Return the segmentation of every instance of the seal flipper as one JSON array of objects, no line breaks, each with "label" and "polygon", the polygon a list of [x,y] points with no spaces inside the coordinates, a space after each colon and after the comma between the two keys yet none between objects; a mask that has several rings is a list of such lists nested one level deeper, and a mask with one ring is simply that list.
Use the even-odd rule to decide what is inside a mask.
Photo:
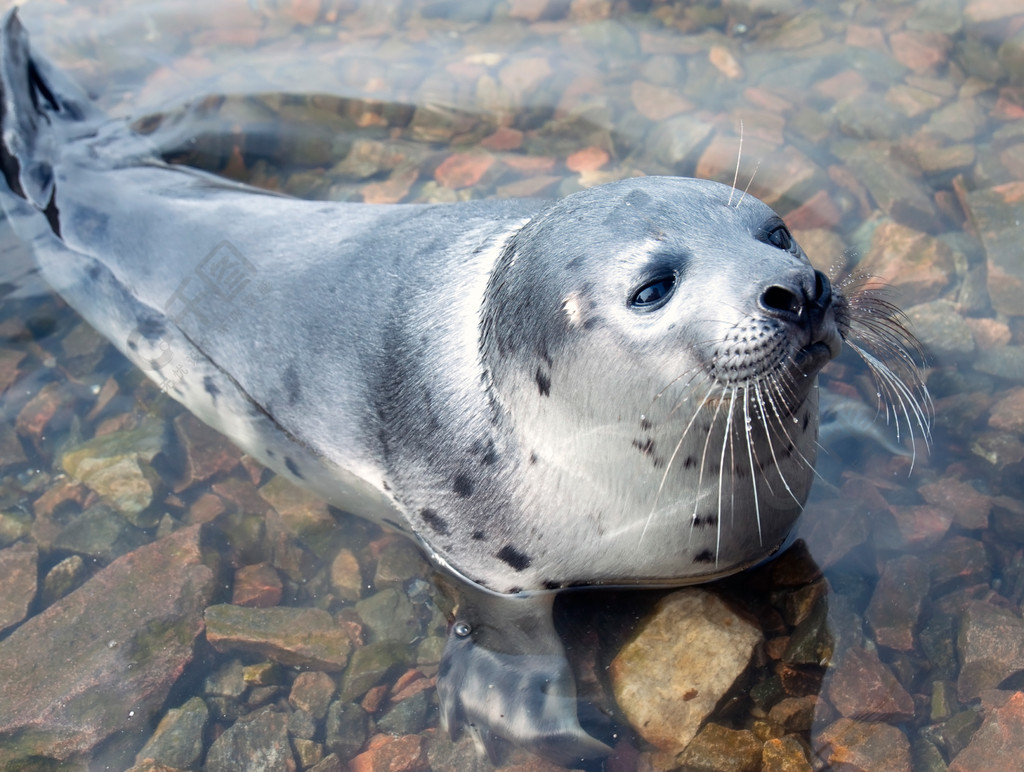
[{"label": "seal flipper", "polygon": [[575,682],[552,616],[553,593],[524,596],[504,596],[459,586],[459,607],[442,655],[437,684],[442,726],[455,739],[466,728],[495,764],[499,737],[558,762],[570,764],[611,754],[611,749],[582,729],[577,716]]},{"label": "seal flipper", "polygon": [[28,35],[17,16],[17,8],[13,8],[6,13],[0,26],[0,124],[3,130],[0,146],[0,167],[10,189],[42,212],[51,206],[54,194],[54,168],[61,143],[82,129],[68,131],[69,125],[78,124],[88,133],[91,119],[103,117],[99,111],[72,81],[31,51]]}]

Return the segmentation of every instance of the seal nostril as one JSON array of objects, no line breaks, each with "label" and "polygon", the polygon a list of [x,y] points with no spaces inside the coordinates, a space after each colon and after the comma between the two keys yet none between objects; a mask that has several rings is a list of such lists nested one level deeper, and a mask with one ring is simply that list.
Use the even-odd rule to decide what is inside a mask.
[{"label": "seal nostril", "polygon": [[820,271],[815,271],[815,294],[814,298],[815,302],[818,306],[824,308],[830,304],[832,297],[832,290],[830,281],[826,275]]},{"label": "seal nostril", "polygon": [[767,310],[778,311],[799,316],[803,307],[802,301],[798,294],[784,287],[777,285],[773,285],[764,291],[761,298],[762,306]]}]

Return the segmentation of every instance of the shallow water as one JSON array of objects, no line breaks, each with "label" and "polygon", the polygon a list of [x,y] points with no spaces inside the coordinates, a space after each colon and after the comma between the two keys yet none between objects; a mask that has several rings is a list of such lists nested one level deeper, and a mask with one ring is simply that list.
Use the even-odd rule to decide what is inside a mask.
[{"label": "shallow water", "polygon": [[[985,632],[1024,640],[1019,608],[1024,596],[1024,442],[1023,258],[1018,247],[1024,234],[1024,17],[997,2],[856,3],[740,2],[698,6],[669,2],[543,1],[337,3],[287,2],[27,4],[21,15],[35,45],[89,89],[110,113],[131,118],[156,137],[170,158],[300,196],[386,202],[450,201],[489,196],[558,195],[633,174],[677,174],[733,182],[777,208],[820,269],[881,274],[926,347],[935,418],[930,445],[916,435],[913,454],[896,454],[860,434],[831,441],[819,456],[819,479],[798,531],[803,544],[781,561],[724,583],[717,589],[760,621],[767,640],[759,659],[710,720],[760,738],[797,734],[816,768],[847,762],[869,768],[942,769],[958,755],[993,749],[977,726],[1001,701],[983,689],[1018,690],[1024,661],[1020,646],[973,644]],[[98,433],[171,424],[181,412],[37,283],[6,226],[0,233],[0,515],[0,547],[24,539],[40,544],[40,577],[74,553],[86,557],[86,576],[129,547],[85,548],[60,536],[90,499],[66,482],[62,454]],[[282,604],[322,608],[358,627],[353,601],[396,587],[410,593],[408,664],[428,676],[445,623],[428,590],[428,570],[401,541],[305,500],[280,506],[284,527],[246,514],[240,487],[268,486],[268,475],[235,460],[182,481],[187,441],[178,439],[153,458],[156,496],[130,532],[142,541],[205,518],[211,495],[221,501],[227,565],[269,564],[280,576]],[[612,593],[596,600],[599,631],[578,632],[574,652],[593,672],[647,601]],[[207,679],[256,660],[204,647],[168,700],[168,709],[211,691]],[[835,392],[874,408],[877,388],[854,357],[844,356],[822,378]],[[287,678],[218,702],[217,730],[229,727],[236,713],[286,698]],[[126,727],[125,737],[104,746],[93,767],[126,768],[150,730]],[[910,703],[850,707],[872,676],[897,682]],[[435,768],[470,763],[431,732],[437,713],[429,709],[405,730],[429,734]],[[614,768],[671,769],[673,762],[626,737]],[[819,693],[811,720],[781,730],[773,705]],[[345,598],[329,570],[341,549],[348,549],[364,580]],[[887,424],[881,410],[881,439],[906,445]],[[231,452],[198,432],[217,458]],[[992,608],[1008,612],[999,624],[983,622]],[[608,704],[597,677],[595,701]]]}]

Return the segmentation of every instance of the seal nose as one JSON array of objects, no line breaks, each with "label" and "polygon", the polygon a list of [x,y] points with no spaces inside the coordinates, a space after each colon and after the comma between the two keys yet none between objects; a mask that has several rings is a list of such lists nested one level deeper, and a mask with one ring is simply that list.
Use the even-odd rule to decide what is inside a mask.
[{"label": "seal nose", "polygon": [[814,271],[814,284],[811,288],[809,281],[800,281],[806,277],[793,277],[794,281],[789,284],[774,284],[765,289],[760,298],[760,304],[763,309],[775,316],[796,321],[804,321],[807,313],[816,318],[829,307],[832,299],[832,288],[828,277],[820,271]]}]

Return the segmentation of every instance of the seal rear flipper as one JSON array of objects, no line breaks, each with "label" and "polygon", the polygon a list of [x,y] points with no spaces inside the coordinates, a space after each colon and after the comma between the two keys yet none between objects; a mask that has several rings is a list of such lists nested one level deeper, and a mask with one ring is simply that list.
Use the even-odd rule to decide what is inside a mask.
[{"label": "seal rear flipper", "polygon": [[98,111],[76,85],[31,50],[27,33],[18,18],[16,8],[11,8],[4,17],[0,29],[0,127],[3,131],[0,146],[0,168],[11,191],[25,199],[41,212],[52,206],[54,191],[54,170],[61,142],[67,138],[67,127],[99,116]]},{"label": "seal rear flipper", "polygon": [[501,596],[459,586],[459,610],[450,629],[438,672],[437,687],[442,727],[456,740],[464,729],[472,735],[479,749],[496,765],[500,740],[506,740],[554,761],[569,765],[610,754],[612,749],[583,730],[578,718],[575,682],[561,642],[555,630],[552,617],[553,594],[533,596]]}]

